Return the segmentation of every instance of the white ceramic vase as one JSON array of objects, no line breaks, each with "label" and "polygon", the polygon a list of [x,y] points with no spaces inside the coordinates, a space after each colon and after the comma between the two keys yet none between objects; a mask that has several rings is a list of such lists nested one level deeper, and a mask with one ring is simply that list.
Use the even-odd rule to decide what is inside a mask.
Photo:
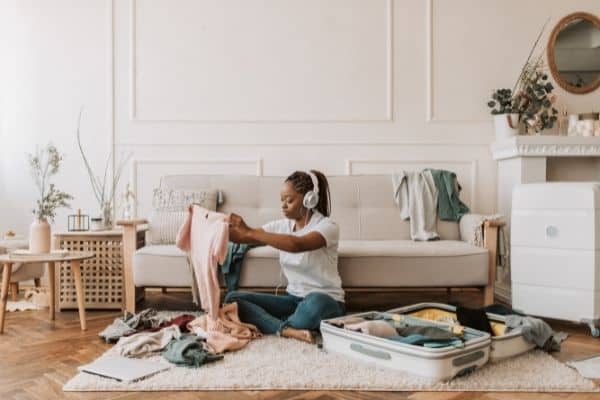
[{"label": "white ceramic vase", "polygon": [[510,114],[502,114],[494,115],[494,121],[496,137],[498,141],[506,139],[510,137],[515,136],[519,134],[519,114],[515,113]]},{"label": "white ceramic vase", "polygon": [[46,218],[39,219],[35,218],[30,227],[29,238],[29,250],[33,253],[49,253],[51,249],[51,228]]}]

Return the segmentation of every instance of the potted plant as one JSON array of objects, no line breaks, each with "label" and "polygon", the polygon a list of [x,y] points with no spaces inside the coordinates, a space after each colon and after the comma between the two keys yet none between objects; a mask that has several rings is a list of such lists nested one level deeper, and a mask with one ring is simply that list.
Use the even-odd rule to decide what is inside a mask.
[{"label": "potted plant", "polygon": [[28,158],[32,176],[35,184],[39,192],[39,197],[36,203],[36,208],[32,210],[35,218],[30,227],[29,244],[29,250],[33,253],[46,253],[50,252],[51,244],[51,230],[48,218],[53,222],[57,209],[61,207],[70,207],[68,201],[74,198],[69,194],[58,190],[54,184],[50,182],[51,177],[58,173],[62,157],[54,145],[48,144],[45,148],[36,150],[36,154],[28,154]]},{"label": "potted plant", "polygon": [[497,139],[501,139],[519,134],[521,125],[523,132],[539,132],[544,129],[552,128],[557,119],[558,112],[553,106],[557,96],[550,95],[554,87],[548,80],[543,59],[544,50],[533,60],[532,56],[548,22],[547,20],[538,35],[522,68],[519,76],[512,89],[498,89],[493,92],[491,100],[487,104],[492,109],[491,113],[494,117],[496,135]]},{"label": "potted plant", "polygon": [[492,109],[491,113],[494,117],[495,130],[497,139],[501,139],[520,134],[519,133],[520,114],[519,109],[519,99],[513,96],[513,93],[511,89],[505,88],[507,89],[496,89],[492,95],[492,100],[488,101],[488,106]]}]

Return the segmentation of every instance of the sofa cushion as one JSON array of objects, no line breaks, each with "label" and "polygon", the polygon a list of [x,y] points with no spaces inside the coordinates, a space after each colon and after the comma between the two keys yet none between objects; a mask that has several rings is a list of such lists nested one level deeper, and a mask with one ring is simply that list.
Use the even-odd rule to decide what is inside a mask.
[{"label": "sofa cushion", "polygon": [[174,245],[150,245],[138,249],[134,255],[133,260],[133,279],[136,286],[175,287],[189,287],[192,279],[187,262],[185,253]]},{"label": "sofa cushion", "polygon": [[156,188],[153,193],[152,210],[150,218],[148,237],[148,242],[153,245],[168,244],[174,244],[177,233],[185,218],[187,210],[187,206],[192,203],[196,203],[209,210],[216,210],[217,204],[217,190],[209,189],[202,190],[198,189],[194,190]]},{"label": "sofa cushion", "polygon": [[[332,203],[332,211],[331,218],[340,226],[340,240],[389,240],[410,239],[410,226],[408,220],[404,221],[400,219],[400,212],[394,201],[391,175],[352,175],[348,176],[328,176]],[[233,212],[242,216],[249,226],[257,227],[273,220],[282,218],[279,192],[286,177],[235,175],[166,175],[161,178],[161,187],[167,189],[219,189],[223,194],[224,203],[217,207],[218,211],[226,213]],[[438,220],[437,229],[441,239],[448,240],[460,240],[458,223]]]},{"label": "sofa cushion", "polygon": [[[189,287],[192,278],[187,262],[185,253],[173,245],[150,245],[137,250],[133,259],[133,278],[136,286],[163,287]],[[273,287],[279,284],[286,284],[285,278],[280,278],[280,269],[277,250],[269,246],[262,246],[248,250],[241,270],[248,270],[248,273],[242,273],[240,285],[248,287]],[[220,278],[221,284],[225,284],[220,276]]]},{"label": "sofa cushion", "polygon": [[408,240],[386,240],[384,241],[348,241],[340,242],[339,252],[340,256],[340,273],[344,287],[454,287],[485,286],[488,281],[488,250],[461,241],[447,240],[428,242],[416,242]]},{"label": "sofa cushion", "polygon": [[[488,250],[461,241],[447,240],[428,242],[415,242],[408,240],[341,240],[339,246],[339,269],[344,287],[454,287],[485,286],[488,281]],[[184,253],[173,245],[154,245],[139,249],[134,256],[133,269],[135,286],[152,286],[183,287],[190,286],[191,276]],[[241,287],[274,287],[278,285],[285,287],[286,283],[285,277],[281,276],[277,249],[267,246],[249,249],[243,264],[240,282]]]}]

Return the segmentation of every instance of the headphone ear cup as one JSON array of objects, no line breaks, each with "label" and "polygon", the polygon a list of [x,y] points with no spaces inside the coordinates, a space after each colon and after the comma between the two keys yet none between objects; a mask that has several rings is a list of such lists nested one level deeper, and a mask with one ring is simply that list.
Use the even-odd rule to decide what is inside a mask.
[{"label": "headphone ear cup", "polygon": [[312,209],[316,207],[318,203],[319,199],[319,198],[318,194],[313,191],[308,191],[304,196],[303,200],[303,204],[305,208]]}]

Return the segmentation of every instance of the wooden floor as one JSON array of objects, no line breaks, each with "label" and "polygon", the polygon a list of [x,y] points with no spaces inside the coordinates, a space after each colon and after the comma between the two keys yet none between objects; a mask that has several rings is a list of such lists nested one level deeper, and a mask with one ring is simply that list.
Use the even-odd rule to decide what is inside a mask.
[{"label": "wooden floor", "polygon": [[[53,399],[57,398],[78,399],[197,399],[246,399],[250,398],[273,399],[355,399],[364,398],[465,400],[476,399],[505,400],[518,398],[534,400],[543,399],[600,399],[600,394],[559,393],[555,394],[533,393],[437,392],[384,392],[278,391],[198,392],[149,392],[145,393],[125,392],[63,393],[61,389],[63,384],[75,374],[77,366],[91,361],[109,348],[96,334],[121,313],[114,311],[88,311],[88,331],[80,331],[77,313],[69,311],[58,313],[56,321],[50,322],[47,318],[47,312],[38,311],[14,312],[8,313],[4,335],[0,336],[0,399]],[[383,310],[420,301],[460,301],[463,305],[480,306],[480,294],[472,291],[462,291],[452,294],[451,298],[444,292],[405,292],[373,293],[351,293],[348,297],[348,304],[351,311],[369,309]],[[600,340],[591,337],[587,328],[564,323],[551,322],[554,329],[567,331],[570,336],[556,357],[564,361],[600,353]],[[181,310],[193,310],[188,293],[170,293],[151,292],[141,307],[150,306],[162,309]]]}]

